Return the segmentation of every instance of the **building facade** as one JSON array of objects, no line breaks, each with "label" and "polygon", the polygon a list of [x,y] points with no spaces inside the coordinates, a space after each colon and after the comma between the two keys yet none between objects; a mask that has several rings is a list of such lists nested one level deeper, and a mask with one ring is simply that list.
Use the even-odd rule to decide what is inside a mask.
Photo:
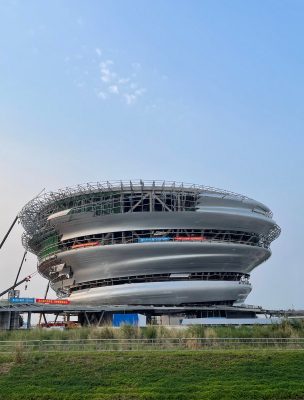
[{"label": "building facade", "polygon": [[262,203],[238,194],[209,187],[172,182],[142,180],[93,183],[42,194],[31,201],[23,208],[19,216],[24,227],[23,246],[38,256],[38,271],[46,278],[59,297],[69,297],[72,302],[86,304],[165,305],[206,305],[243,303],[251,290],[249,279],[252,270],[271,256],[270,243],[280,235],[280,229],[273,219],[270,209]]}]

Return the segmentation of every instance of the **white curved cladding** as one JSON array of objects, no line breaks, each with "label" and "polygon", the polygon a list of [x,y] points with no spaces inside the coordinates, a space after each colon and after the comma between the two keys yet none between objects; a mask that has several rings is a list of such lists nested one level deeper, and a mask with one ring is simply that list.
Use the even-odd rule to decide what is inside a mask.
[{"label": "white curved cladding", "polygon": [[218,243],[203,241],[204,242],[182,243],[171,242],[155,243],[143,243],[111,245],[70,250],[58,254],[58,258],[68,265],[72,266],[75,282],[80,282],[126,276],[180,272],[236,272],[249,273],[256,266],[267,259],[270,255],[270,250],[264,248],[233,243]]},{"label": "white curved cladding", "polygon": [[209,210],[198,212],[143,212],[137,213],[115,214],[96,216],[91,213],[72,214],[50,219],[51,223],[62,237],[61,241],[81,236],[103,233],[136,230],[165,229],[212,229],[235,230],[266,235],[276,226],[275,222],[271,219],[260,214],[246,210],[240,210],[236,215],[234,209],[219,209],[215,211]]},{"label": "white curved cladding", "polygon": [[120,304],[139,305],[162,305],[166,304],[175,305],[193,303],[204,303],[224,301],[228,301],[243,302],[251,290],[251,285],[237,282],[223,281],[174,281],[170,282],[135,283],[94,288],[80,291],[71,294],[69,298],[72,304],[83,303],[94,305],[109,304],[122,305]]},{"label": "white curved cladding", "polygon": [[254,210],[265,214],[266,213],[268,214],[272,212],[266,205],[253,199],[247,198],[243,198],[242,200],[238,197],[231,195],[224,195],[221,193],[208,193],[207,196],[205,192],[199,196],[198,201],[198,205],[200,211],[206,208],[215,208],[222,207],[227,208],[242,209],[246,209],[251,212]]}]

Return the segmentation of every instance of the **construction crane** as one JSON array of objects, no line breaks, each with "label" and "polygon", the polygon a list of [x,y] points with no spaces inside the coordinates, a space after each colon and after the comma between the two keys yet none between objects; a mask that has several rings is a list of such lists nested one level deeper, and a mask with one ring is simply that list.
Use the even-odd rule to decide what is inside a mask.
[{"label": "construction crane", "polygon": [[9,229],[5,235],[3,239],[0,244],[0,250],[8,237],[11,231],[16,223],[18,219],[18,215],[17,215],[11,225]]},{"label": "construction crane", "polygon": [[[26,261],[26,257],[27,251],[25,251],[20,265],[13,285],[8,288],[2,292],[0,293],[0,297],[4,295],[10,291],[11,290],[13,290],[20,285],[25,282],[26,282],[30,281],[31,277],[32,277],[38,272],[36,271],[32,274],[26,277],[19,281],[18,280],[24,261]],[[0,244],[0,250],[6,241],[12,230],[19,218],[18,214],[14,219],[10,227],[2,240]],[[36,196],[37,198],[44,190],[44,189]]]},{"label": "construction crane", "polygon": [[13,285],[2,292],[0,293],[0,297],[1,297],[7,293],[11,290],[15,289],[17,287],[23,283],[26,282],[30,281],[30,280],[32,276],[30,275],[15,283]]},{"label": "construction crane", "polygon": [[[19,281],[18,280],[23,264],[26,260],[26,256],[27,252],[26,250],[24,253],[15,279],[14,284],[0,293],[0,298],[11,290],[13,290],[17,287],[21,285],[22,283],[30,281],[31,277],[31,275],[28,276]],[[10,227],[2,240],[0,244],[0,249],[1,249],[11,232],[18,219],[18,214],[13,221]]]}]

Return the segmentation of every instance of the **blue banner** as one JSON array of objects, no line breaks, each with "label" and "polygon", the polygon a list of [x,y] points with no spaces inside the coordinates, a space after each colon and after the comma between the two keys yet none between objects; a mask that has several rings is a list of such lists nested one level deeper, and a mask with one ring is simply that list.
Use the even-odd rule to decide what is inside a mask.
[{"label": "blue banner", "polygon": [[35,298],[9,298],[9,302],[12,303],[35,303]]},{"label": "blue banner", "polygon": [[138,243],[149,242],[157,242],[164,241],[168,241],[172,238],[165,236],[161,237],[157,237],[143,238],[138,238]]}]

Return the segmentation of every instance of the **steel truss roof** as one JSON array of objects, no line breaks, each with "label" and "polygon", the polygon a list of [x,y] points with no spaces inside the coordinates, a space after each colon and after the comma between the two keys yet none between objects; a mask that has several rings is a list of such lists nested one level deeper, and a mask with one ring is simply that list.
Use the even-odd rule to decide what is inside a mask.
[{"label": "steel truss roof", "polygon": [[62,188],[55,192],[43,192],[37,196],[25,205],[19,214],[19,217],[23,226],[26,231],[31,232],[36,229],[36,218],[41,212],[53,204],[65,199],[74,198],[82,195],[113,192],[143,192],[146,190],[155,190],[179,192],[182,191],[188,191],[203,195],[205,193],[215,193],[223,197],[233,197],[243,201],[249,199],[249,198],[243,195],[229,191],[207,186],[172,181],[152,180],[144,180],[146,181],[141,180],[125,181],[110,181],[94,182],[76,185],[77,186]]}]

